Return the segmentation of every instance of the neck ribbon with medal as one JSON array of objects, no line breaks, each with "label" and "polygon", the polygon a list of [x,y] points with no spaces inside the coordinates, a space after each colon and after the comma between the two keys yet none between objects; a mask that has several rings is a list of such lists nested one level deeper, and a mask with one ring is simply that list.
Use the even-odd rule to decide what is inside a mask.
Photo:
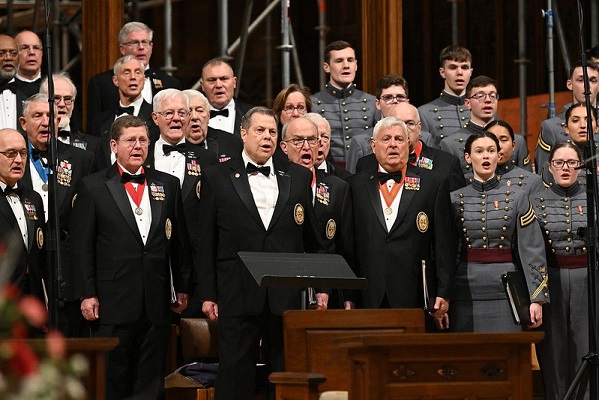
[{"label": "neck ribbon with medal", "polygon": [[43,183],[42,186],[42,190],[46,192],[48,191],[48,177],[50,173],[50,169],[47,167],[47,163],[44,163],[41,158],[41,155],[33,156],[34,149],[31,143],[28,141],[28,146],[29,156],[34,167]]},{"label": "neck ribbon with medal", "polygon": [[[142,183],[137,183],[137,188],[135,188],[132,182],[128,182],[124,183],[125,188],[127,192],[135,204],[136,206],[135,211],[134,209],[135,214],[139,216],[143,214],[143,210],[141,207],[141,203],[146,185],[145,179]],[[123,172],[121,167],[117,164],[119,172],[122,176]],[[144,174],[144,168],[141,169],[141,174]]]},{"label": "neck ribbon with medal", "polygon": [[394,182],[390,191],[387,185],[387,182],[379,182],[379,188],[385,202],[386,206],[384,210],[384,215],[391,215],[393,212],[391,206],[396,197],[400,190],[404,182],[405,177],[406,167],[401,170],[402,173],[400,182]]}]

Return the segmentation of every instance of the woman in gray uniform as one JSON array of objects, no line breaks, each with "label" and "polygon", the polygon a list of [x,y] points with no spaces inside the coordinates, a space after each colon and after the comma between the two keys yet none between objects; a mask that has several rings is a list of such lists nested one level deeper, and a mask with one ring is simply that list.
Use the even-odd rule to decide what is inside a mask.
[{"label": "woman in gray uniform", "polygon": [[510,307],[503,287],[501,275],[506,272],[523,270],[532,302],[530,308],[531,328],[539,327],[542,322],[542,304],[548,301],[546,264],[543,237],[527,193],[518,187],[501,186],[496,174],[499,144],[494,133],[484,131],[468,137],[464,151],[466,161],[472,165],[474,176],[473,183],[450,194],[455,217],[461,232],[461,255],[456,269],[455,288],[450,309],[450,329],[459,332],[508,332],[519,331],[523,328],[514,323]]},{"label": "woman in gray uniform", "polygon": [[563,398],[583,357],[589,351],[588,330],[587,277],[587,242],[577,233],[579,228],[587,226],[587,209],[585,188],[578,179],[581,156],[578,146],[567,142],[557,143],[550,153],[548,170],[552,175],[554,181],[551,187],[537,191],[532,197],[533,205],[545,237],[547,255],[549,282],[549,291],[552,302],[543,306],[545,339],[536,346],[543,375],[546,399],[559,399]]}]

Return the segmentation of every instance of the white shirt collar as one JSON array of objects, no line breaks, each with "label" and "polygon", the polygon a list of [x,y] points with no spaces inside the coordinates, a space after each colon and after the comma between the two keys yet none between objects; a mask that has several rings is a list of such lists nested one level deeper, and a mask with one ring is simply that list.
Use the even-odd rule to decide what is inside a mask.
[{"label": "white shirt collar", "polygon": [[251,159],[244,149],[242,153],[243,165],[246,166],[248,162],[249,162],[257,166],[266,166],[270,167],[270,176],[274,175],[274,166],[272,158],[272,155],[263,165],[259,164]]}]

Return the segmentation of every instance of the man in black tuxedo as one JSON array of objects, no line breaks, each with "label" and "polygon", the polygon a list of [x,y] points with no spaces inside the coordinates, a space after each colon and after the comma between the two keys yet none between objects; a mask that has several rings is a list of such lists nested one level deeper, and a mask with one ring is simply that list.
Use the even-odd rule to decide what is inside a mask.
[{"label": "man in black tuxedo", "polygon": [[43,54],[43,48],[41,40],[37,34],[28,30],[23,30],[15,36],[19,52],[19,66],[15,78],[15,82],[18,89],[22,91],[26,98],[27,98],[39,92],[41,81],[41,74]]},{"label": "man in black tuxedo", "polygon": [[22,104],[27,98],[25,95],[17,86],[15,78],[19,61],[19,53],[16,41],[11,37],[7,35],[0,35],[0,96],[3,106],[2,110],[0,110],[0,127],[20,130],[18,121],[22,111]]},{"label": "man in black tuxedo", "polygon": [[158,130],[152,120],[152,105],[143,98],[142,93],[145,83],[144,72],[144,64],[138,59],[131,55],[127,55],[120,58],[115,62],[111,84],[117,88],[119,100],[117,104],[113,109],[105,111],[98,118],[101,124],[99,129],[100,143],[97,152],[97,162],[99,170],[106,168],[114,163],[115,159],[115,154],[111,151],[110,144],[111,137],[110,133],[112,123],[118,118],[123,115],[132,115],[137,116],[146,122],[149,127],[150,137],[152,141],[156,140],[158,136]]},{"label": "man in black tuxedo", "polygon": [[3,269],[0,273],[3,282],[9,281],[17,286],[22,294],[32,294],[46,305],[42,279],[46,276],[45,235],[46,228],[43,213],[43,204],[39,195],[29,188],[17,183],[22,178],[27,160],[27,146],[21,133],[12,129],[1,129],[0,135],[0,241],[14,260],[13,270]]},{"label": "man in black tuxedo", "polygon": [[240,129],[241,117],[253,106],[242,102],[234,98],[234,93],[236,86],[236,77],[228,60],[224,58],[215,58],[206,62],[202,68],[201,81],[201,88],[210,103],[210,119],[209,126],[235,135],[240,137]]},{"label": "man in black tuxedo", "polygon": [[277,121],[273,111],[263,107],[255,107],[247,112],[242,119],[240,133],[245,146],[241,158],[208,167],[202,174],[200,217],[200,292],[203,302],[202,310],[212,320],[219,320],[219,370],[216,385],[216,397],[222,400],[254,399],[259,342],[261,338],[266,351],[267,363],[271,371],[281,371],[284,367],[282,320],[281,315],[286,309],[300,309],[300,291],[288,288],[262,288],[258,286],[238,255],[238,251],[269,252],[302,252],[306,250],[304,236],[311,234],[307,210],[310,205],[309,195],[311,178],[310,170],[289,162],[286,170],[280,170],[272,158],[277,142]]},{"label": "man in black tuxedo", "polygon": [[424,305],[421,261],[426,260],[428,283],[433,305],[436,311],[431,313],[436,319],[437,327],[447,327],[447,313],[453,280],[457,247],[456,234],[452,221],[447,180],[435,173],[408,164],[409,142],[405,123],[394,117],[387,117],[378,122],[373,132],[372,145],[377,162],[374,168],[362,171],[349,178],[354,208],[355,232],[358,266],[362,276],[368,279],[368,286],[364,294],[364,308],[420,308]]},{"label": "man in black tuxedo", "polygon": [[[56,114],[59,118],[59,122],[57,127],[58,133],[58,140],[62,142],[87,151],[95,155],[99,144],[99,138],[80,132],[73,123],[72,119],[77,93],[77,89],[67,72],[61,72],[53,75],[54,91],[54,100],[56,107]],[[42,80],[39,90],[39,92],[48,95],[48,81],[47,77]]]},{"label": "man in black tuxedo", "polygon": [[[307,209],[313,213],[312,224],[315,233],[310,237],[308,251],[313,252],[342,255],[350,266],[354,266],[354,248],[353,217],[350,192],[348,183],[335,175],[329,174],[320,169],[315,169],[314,165],[320,145],[318,127],[306,116],[290,120],[282,129],[282,140],[280,146],[291,162],[301,165],[309,169],[314,175],[311,186],[312,206]],[[330,304],[331,308],[345,308],[344,299],[341,291],[333,291],[330,301],[316,298],[318,307],[327,308]],[[347,308],[352,307],[348,303]]]},{"label": "man in black tuxedo", "polygon": [[[82,322],[79,312],[79,299],[73,295],[73,278],[70,261],[70,254],[71,244],[69,230],[73,200],[77,193],[80,180],[85,176],[95,171],[94,155],[87,151],[63,143],[58,141],[56,185],[56,203],[58,207],[61,232],[60,240],[61,252],[61,265],[64,281],[64,307],[58,309],[58,327],[66,336],[82,336]],[[47,95],[38,93],[27,100],[24,105],[23,115],[20,119],[21,127],[27,136],[29,160],[26,164],[24,175],[20,182],[24,186],[32,189],[40,195],[44,205],[45,215],[44,220],[48,221],[48,197],[49,179],[53,176],[48,174],[48,161],[47,146],[49,139],[49,107]],[[50,293],[53,300],[58,293]]]},{"label": "man in black tuxedo", "polygon": [[[157,94],[154,99],[154,109],[153,118],[160,132],[159,138],[150,144],[145,166],[178,177],[181,187],[185,223],[189,232],[193,258],[197,260],[198,232],[199,225],[200,187],[200,180],[203,169],[217,162],[216,154],[200,146],[187,142],[184,133],[187,129],[190,115],[188,99],[182,92],[176,89],[165,89]],[[190,296],[187,308],[181,317],[197,317],[201,315],[201,303],[196,285]],[[199,271],[194,271],[194,283],[196,283]]]},{"label": "man in black tuxedo", "polygon": [[[389,110],[389,115],[401,119],[406,124],[410,145],[410,153],[409,164],[425,169],[434,171],[447,179],[450,193],[467,185],[461,167],[460,160],[454,155],[436,148],[428,146],[421,140],[421,123],[417,108],[407,102],[400,102]],[[356,165],[356,172],[375,169],[377,162],[374,154],[370,154],[360,158]]]},{"label": "man in black tuxedo", "polygon": [[203,147],[217,154],[218,162],[224,162],[234,158],[239,158],[243,149],[243,143],[239,137],[209,126],[210,112],[210,104],[205,96],[201,92],[191,89],[182,91],[189,100],[190,108],[191,112],[188,126],[186,132],[186,141]]},{"label": "man in black tuxedo", "polygon": [[[133,55],[145,65],[145,83],[143,93],[144,100],[151,104],[154,95],[164,88],[180,88],[180,82],[176,79],[163,71],[149,67],[153,48],[153,31],[143,23],[134,21],[124,25],[119,33],[119,48],[122,56]],[[88,84],[87,103],[88,107],[87,122],[87,132],[95,135],[99,132],[93,128],[101,125],[101,120],[97,120],[103,112],[114,110],[119,104],[119,93],[112,83],[113,75],[113,70],[108,70],[91,78]]]},{"label": "man in black tuxedo", "polygon": [[[84,178],[80,185],[80,191],[74,205],[71,231],[73,235],[72,260],[77,284],[76,295],[82,299],[81,308],[83,317],[90,321],[97,321],[95,337],[119,337],[119,343],[115,349],[109,352],[106,367],[106,391],[108,399],[138,398],[143,399],[160,399],[164,394],[165,361],[171,309],[178,313],[186,308],[192,265],[187,232],[185,227],[180,188],[177,179],[168,174],[143,167],[148,151],[149,137],[145,121],[133,116],[123,116],[113,123],[111,146],[117,157],[117,162],[109,168]],[[171,270],[176,300],[171,297]]]}]

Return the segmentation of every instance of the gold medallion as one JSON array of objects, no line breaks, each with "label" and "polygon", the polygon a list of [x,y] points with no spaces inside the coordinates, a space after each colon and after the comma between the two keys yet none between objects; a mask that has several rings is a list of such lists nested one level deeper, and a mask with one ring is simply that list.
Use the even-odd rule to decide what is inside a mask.
[{"label": "gold medallion", "polygon": [[387,206],[384,210],[384,214],[387,215],[391,215],[393,211],[392,208],[388,207]]},{"label": "gold medallion", "polygon": [[423,212],[419,212],[416,219],[416,224],[417,228],[421,233],[425,233],[428,230],[429,222],[427,214]]},{"label": "gold medallion", "polygon": [[168,218],[166,219],[165,228],[165,232],[167,240],[170,240],[172,233],[172,224],[170,218]]},{"label": "gold medallion", "polygon": [[303,206],[299,203],[297,203],[294,207],[294,219],[296,223],[296,224],[301,225],[303,224],[305,215],[304,214],[304,210]]},{"label": "gold medallion", "polygon": [[43,249],[42,248],[44,244],[44,234],[41,228],[39,227],[38,226],[36,233],[37,240],[37,244],[39,249]]},{"label": "gold medallion", "polygon": [[334,238],[336,231],[336,223],[333,219],[329,219],[327,222],[326,227],[326,238],[330,240]]},{"label": "gold medallion", "polygon": [[196,195],[199,200],[200,198],[200,193],[201,185],[201,181],[198,181],[196,185]]},{"label": "gold medallion", "polygon": [[73,196],[72,201],[72,209],[74,206],[77,195],[77,193]]}]

